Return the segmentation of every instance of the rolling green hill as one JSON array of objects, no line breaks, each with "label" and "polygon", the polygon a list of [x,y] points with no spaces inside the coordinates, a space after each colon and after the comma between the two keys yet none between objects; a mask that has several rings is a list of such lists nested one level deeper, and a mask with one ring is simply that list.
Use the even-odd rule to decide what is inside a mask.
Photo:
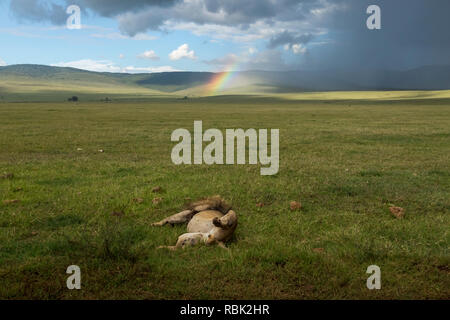
[{"label": "rolling green hill", "polygon": [[[226,86],[215,91],[207,90],[207,86],[217,74],[209,72],[172,72],[144,74],[110,73],[94,72],[72,68],[24,64],[0,67],[0,101],[18,102],[23,101],[65,101],[69,97],[76,95],[82,100],[133,100],[157,98],[203,97],[213,95],[260,95],[291,99],[355,99],[406,99],[429,98],[449,98],[450,94],[446,90],[450,89],[450,66],[434,66],[420,68],[403,72],[362,70],[357,73],[344,71],[327,72],[297,71],[278,72],[266,71],[254,71],[236,72]],[[376,93],[364,94],[369,91],[384,91],[381,95]],[[355,91],[360,93],[348,95],[347,91]],[[330,95],[318,92],[338,92]],[[415,91],[410,93],[403,91]]]}]

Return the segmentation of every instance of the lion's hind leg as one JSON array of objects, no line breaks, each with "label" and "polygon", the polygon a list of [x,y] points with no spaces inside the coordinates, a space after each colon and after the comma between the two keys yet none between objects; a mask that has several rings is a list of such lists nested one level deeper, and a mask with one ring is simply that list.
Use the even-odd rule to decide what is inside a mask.
[{"label": "lion's hind leg", "polygon": [[232,210],[230,210],[227,214],[220,218],[215,218],[213,219],[213,223],[215,226],[224,230],[228,230],[233,229],[236,227],[237,223],[237,218],[236,213]]},{"label": "lion's hind leg", "polygon": [[190,221],[195,213],[193,210],[186,210],[168,217],[158,222],[152,224],[152,226],[162,226],[168,224],[172,225],[177,224],[181,224]]},{"label": "lion's hind leg", "polygon": [[172,250],[172,251],[177,249],[177,247],[175,246],[160,246],[156,248],[159,249],[167,249]]},{"label": "lion's hind leg", "polygon": [[204,233],[186,233],[179,236],[177,242],[175,246],[161,246],[157,249],[166,248],[170,250],[175,250],[180,248],[184,248],[190,246],[194,246],[201,243],[205,243],[206,239],[206,237]]}]

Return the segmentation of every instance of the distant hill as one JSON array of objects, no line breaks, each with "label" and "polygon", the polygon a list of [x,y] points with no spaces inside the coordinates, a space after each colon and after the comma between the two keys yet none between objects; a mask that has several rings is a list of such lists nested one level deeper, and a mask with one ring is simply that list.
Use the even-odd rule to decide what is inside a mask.
[{"label": "distant hill", "polygon": [[27,100],[40,96],[53,97],[58,101],[68,95],[77,94],[95,99],[105,96],[117,97],[122,96],[149,97],[175,95],[201,96],[213,94],[259,94],[266,93],[273,94],[324,91],[361,91],[384,90],[450,90],[450,66],[426,66],[406,71],[360,70],[356,72],[343,70],[317,71],[288,71],[284,72],[262,71],[252,71],[236,72],[226,85],[213,92],[205,90],[206,86],[217,74],[209,72],[173,72],[142,74],[92,72],[73,68],[25,64],[0,67],[0,101]]}]

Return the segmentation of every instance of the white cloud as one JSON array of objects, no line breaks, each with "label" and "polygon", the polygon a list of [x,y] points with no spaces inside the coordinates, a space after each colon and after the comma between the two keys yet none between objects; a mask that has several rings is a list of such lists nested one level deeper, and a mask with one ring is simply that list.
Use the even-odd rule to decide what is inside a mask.
[{"label": "white cloud", "polygon": [[202,24],[200,25],[193,22],[181,22],[173,20],[169,20],[164,23],[163,29],[171,31],[188,31],[198,36],[207,36],[217,40],[230,40],[239,43],[248,43],[273,37],[285,31],[290,31],[296,34],[303,34],[308,33],[316,36],[327,33],[327,29],[319,26],[317,24],[302,20],[284,21],[257,21],[246,26],[245,32],[244,33],[240,26],[232,26],[212,24]]},{"label": "white cloud", "polygon": [[107,60],[98,60],[85,59],[81,60],[68,62],[62,62],[51,65],[53,66],[66,67],[70,67],[80,69],[91,71],[100,72],[121,72],[121,67],[117,66],[112,62]]},{"label": "white cloud", "polygon": [[85,70],[97,72],[127,73],[151,73],[166,72],[183,71],[174,68],[170,66],[146,67],[141,67],[129,66],[123,67],[117,66],[114,62],[107,60],[98,60],[85,59],[81,60],[68,62],[63,62],[52,64],[52,66],[65,67],[70,67]]},{"label": "white cloud", "polygon": [[179,46],[176,50],[172,51],[169,55],[170,60],[178,60],[184,58],[188,58],[193,60],[198,59],[196,58],[194,50],[190,50],[189,46],[188,44],[184,44],[180,46]]},{"label": "white cloud", "polygon": [[164,23],[164,28],[170,31],[188,31],[192,33],[197,36],[207,36],[211,37],[215,39],[224,40],[232,40],[236,42],[249,42],[265,38],[261,34],[252,32],[253,31],[248,30],[244,33],[238,28],[240,27],[225,26],[210,24],[199,25],[195,23],[191,22],[182,22],[168,21]]},{"label": "white cloud", "polygon": [[160,59],[155,52],[155,51],[152,50],[148,50],[138,55],[138,58],[145,59],[155,60],[159,60]]},{"label": "white cloud", "polygon": [[7,65],[5,61],[4,60],[0,58],[0,66],[6,66]]},{"label": "white cloud", "polygon": [[255,48],[252,47],[248,48],[248,52],[251,56],[252,55],[258,52],[259,51]]},{"label": "white cloud", "polygon": [[322,17],[328,14],[332,14],[334,12],[338,11],[342,11],[348,9],[348,5],[346,3],[334,4],[327,1],[322,1],[324,6],[313,9],[310,10],[310,13],[317,17]]},{"label": "white cloud", "polygon": [[305,46],[301,44],[293,44],[292,46],[292,50],[294,53],[295,54],[302,54],[306,53],[307,50]]},{"label": "white cloud", "polygon": [[124,68],[123,67],[123,72],[130,73],[151,73],[170,72],[181,71],[183,70],[176,69],[170,66],[149,67],[140,67],[128,66]]},{"label": "white cloud", "polygon": [[307,52],[307,48],[303,44],[299,43],[297,44],[285,44],[283,47],[285,51],[290,51],[292,48],[292,52],[295,54],[304,54]]}]

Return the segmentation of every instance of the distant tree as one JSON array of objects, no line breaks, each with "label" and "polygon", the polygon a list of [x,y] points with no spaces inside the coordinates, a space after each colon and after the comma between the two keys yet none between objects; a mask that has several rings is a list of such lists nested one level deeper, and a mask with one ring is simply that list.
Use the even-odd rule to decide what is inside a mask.
[{"label": "distant tree", "polygon": [[78,97],[76,96],[72,96],[72,97],[68,99],[68,101],[77,102],[78,101]]}]

